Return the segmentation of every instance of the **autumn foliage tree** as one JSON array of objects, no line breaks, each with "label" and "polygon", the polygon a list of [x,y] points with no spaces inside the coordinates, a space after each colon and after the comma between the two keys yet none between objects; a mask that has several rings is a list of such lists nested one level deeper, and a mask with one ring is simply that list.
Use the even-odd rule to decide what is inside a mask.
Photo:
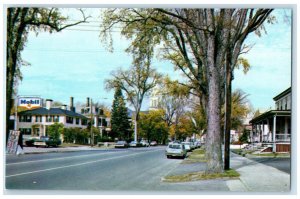
[{"label": "autumn foliage tree", "polygon": [[[157,85],[161,78],[161,74],[156,71],[151,65],[150,60],[149,59],[146,63],[137,61],[133,66],[126,70],[121,69],[114,71],[112,71],[110,79],[105,79],[106,89],[111,90],[111,89],[120,88],[125,94],[128,102],[133,106],[135,111],[134,118],[135,125],[134,134],[134,139],[136,142],[138,135],[138,121],[139,123],[140,112],[144,98],[148,95],[151,90]],[[147,59],[149,58],[144,58]]]}]

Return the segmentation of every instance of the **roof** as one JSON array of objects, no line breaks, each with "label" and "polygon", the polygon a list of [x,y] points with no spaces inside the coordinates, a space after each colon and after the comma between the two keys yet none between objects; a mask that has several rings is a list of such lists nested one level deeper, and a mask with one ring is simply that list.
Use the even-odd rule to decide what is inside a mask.
[{"label": "roof", "polygon": [[291,111],[289,110],[271,110],[269,111],[264,113],[256,117],[249,121],[251,122],[248,122],[252,124],[260,122],[267,119],[268,118],[270,118],[274,116],[274,115],[279,116],[289,116],[291,115]]},{"label": "roof", "polygon": [[273,98],[274,101],[276,101],[283,97],[289,93],[291,92],[291,87],[290,87],[284,91]]},{"label": "roof", "polygon": [[64,115],[74,117],[86,118],[86,117],[82,115],[75,112],[69,111],[70,110],[66,110],[59,108],[52,108],[48,109],[44,108],[38,108],[36,109],[23,111],[18,113],[20,115]]}]

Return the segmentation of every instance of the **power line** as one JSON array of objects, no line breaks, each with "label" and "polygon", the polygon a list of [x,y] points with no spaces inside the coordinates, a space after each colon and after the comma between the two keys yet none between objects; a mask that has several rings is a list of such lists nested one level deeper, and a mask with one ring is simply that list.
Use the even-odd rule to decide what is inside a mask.
[{"label": "power line", "polygon": [[[62,53],[60,52],[67,53],[94,53],[105,52],[110,53],[106,50],[98,50],[94,49],[88,50],[76,50],[60,49],[25,49],[29,51],[46,52],[58,52]],[[123,53],[126,51],[120,50],[114,50],[114,54],[115,52],[118,53]]]}]

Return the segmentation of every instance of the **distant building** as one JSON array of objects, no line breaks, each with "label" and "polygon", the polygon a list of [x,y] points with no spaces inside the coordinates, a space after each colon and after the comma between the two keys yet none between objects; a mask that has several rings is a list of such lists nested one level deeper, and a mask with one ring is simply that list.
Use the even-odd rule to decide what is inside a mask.
[{"label": "distant building", "polygon": [[71,99],[70,110],[67,110],[67,105],[63,105],[60,107],[52,107],[53,100],[49,99],[46,100],[46,107],[41,107],[30,110],[22,111],[17,114],[17,119],[16,123],[17,129],[21,131],[24,135],[24,139],[31,137],[47,136],[47,130],[46,132],[47,127],[55,123],[56,122],[61,123],[67,128],[73,127],[86,128],[87,126],[87,122],[88,118],[80,114],[76,113],[73,104],[73,96]]},{"label": "distant building", "polygon": [[[73,102],[74,98],[70,96],[70,103],[69,110],[67,109],[67,105],[63,105],[60,107],[52,107],[53,100],[49,99],[46,100],[46,106],[42,108],[42,102],[39,107],[35,107],[31,109],[32,106],[31,104],[25,106],[30,107],[30,109],[17,113],[17,120],[15,121],[16,129],[21,131],[24,136],[24,141],[30,137],[34,137],[47,136],[47,127],[57,122],[63,124],[65,128],[73,128],[75,127],[85,129],[83,128],[87,128],[91,121],[91,118],[93,118],[93,125],[98,128],[101,134],[110,129],[105,128],[109,125],[107,119],[104,115],[103,110],[99,108],[94,106],[90,106],[90,102],[87,102],[86,106],[81,110],[81,114],[76,112]],[[32,100],[27,102],[32,102],[37,103],[36,101]],[[26,103],[23,99],[24,104]]]},{"label": "distant building", "polygon": [[158,110],[159,108],[159,104],[161,100],[162,96],[162,94],[160,93],[162,93],[161,89],[157,86],[155,86],[152,90],[150,96],[150,103],[149,110]]},{"label": "distant building", "polygon": [[284,91],[273,98],[275,102],[275,110],[271,110],[264,113],[252,119],[250,122],[252,125],[252,132],[250,136],[251,142],[255,142],[271,144],[273,152],[290,152],[291,129],[291,87]]},{"label": "distant building", "polygon": [[82,108],[81,109],[81,114],[90,120],[93,118],[93,126],[99,129],[100,133],[101,136],[106,134],[107,131],[110,131],[110,128],[106,128],[111,125],[109,123],[110,121],[111,120],[105,117],[103,109],[100,108],[92,105],[91,107],[90,99],[91,98],[87,97],[86,104],[86,106]]}]

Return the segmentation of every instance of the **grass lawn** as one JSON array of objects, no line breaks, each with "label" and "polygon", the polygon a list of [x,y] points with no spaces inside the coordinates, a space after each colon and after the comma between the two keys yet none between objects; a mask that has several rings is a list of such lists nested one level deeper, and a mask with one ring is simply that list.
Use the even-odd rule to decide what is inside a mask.
[{"label": "grass lawn", "polygon": [[205,150],[200,148],[201,149],[196,149],[189,153],[188,154],[187,158],[185,158],[183,162],[182,163],[182,164],[186,164],[200,162],[206,162],[205,157]]},{"label": "grass lawn", "polygon": [[228,170],[223,172],[224,173],[219,173],[207,174],[204,172],[194,172],[181,175],[168,176],[164,177],[163,182],[184,182],[201,180],[218,179],[222,179],[226,178],[235,179],[239,177],[240,175],[238,172],[232,169]]},{"label": "grass lawn", "polygon": [[[214,179],[227,178],[237,178],[241,175],[239,173],[232,169],[228,170],[223,172],[224,173],[219,173],[207,174],[203,171],[187,173],[186,174],[178,175],[166,176],[161,180],[164,182],[184,182],[202,180]],[[206,162],[205,157],[205,150],[200,148],[201,149],[196,149],[188,154],[188,157],[184,159],[182,163],[180,164],[188,164],[200,162]]]}]

